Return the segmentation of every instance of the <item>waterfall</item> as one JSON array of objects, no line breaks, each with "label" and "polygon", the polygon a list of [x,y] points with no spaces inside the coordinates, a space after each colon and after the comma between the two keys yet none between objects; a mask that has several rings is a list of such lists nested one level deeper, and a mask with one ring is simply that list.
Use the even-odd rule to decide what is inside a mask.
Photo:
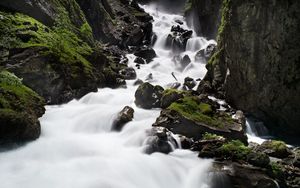
[{"label": "waterfall", "polygon": [[266,140],[266,139],[271,138],[269,133],[267,129],[263,123],[263,122],[255,120],[256,119],[251,118],[247,118],[246,121],[246,132],[248,139],[248,141],[253,142],[260,144]]},{"label": "waterfall", "polygon": [[[187,150],[177,149],[167,155],[160,153],[155,153],[148,155],[143,152],[144,144],[147,137],[146,132],[156,120],[160,113],[159,109],[146,110],[136,107],[134,103],[134,94],[137,88],[132,81],[127,81],[128,88],[112,89],[106,88],[100,89],[96,92],[88,94],[79,100],[74,100],[66,104],[53,106],[46,106],[46,114],[40,119],[42,131],[40,138],[17,149],[0,153],[0,179],[2,188],[33,188],[37,187],[48,188],[100,188],[205,188],[209,187],[209,177],[208,172],[212,164],[211,160],[198,158],[196,153]],[[183,16],[160,12],[153,6],[142,6],[154,18],[153,29],[157,36],[157,41],[154,48],[158,56],[149,64],[141,65],[141,69],[136,69],[138,79],[145,80],[151,72],[153,76],[152,83],[166,87],[174,81],[172,74],[176,75],[179,82],[183,83],[185,77],[203,78],[206,72],[205,64],[195,62],[193,56],[197,50],[210,42],[198,37],[190,39],[187,49],[193,52],[185,52],[179,55],[189,55],[191,62],[184,70],[179,70],[173,59],[174,55],[171,50],[164,47],[167,35],[177,19],[183,22],[182,27],[188,28]],[[126,105],[133,107],[135,111],[134,120],[128,123],[121,132],[112,132],[111,128],[114,116]],[[135,67],[134,54],[128,54],[129,66]]]}]

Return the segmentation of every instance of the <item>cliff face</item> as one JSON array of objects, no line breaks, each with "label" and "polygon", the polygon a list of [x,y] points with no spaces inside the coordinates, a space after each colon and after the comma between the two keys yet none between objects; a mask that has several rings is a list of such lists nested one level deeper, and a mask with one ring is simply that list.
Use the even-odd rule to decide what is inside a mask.
[{"label": "cliff face", "polygon": [[254,0],[239,0],[235,1],[227,0],[223,0],[222,19],[218,35],[218,45],[216,53],[212,56],[207,66],[208,72],[199,89],[203,91],[204,85],[208,86],[215,90],[224,92],[227,101],[238,109],[241,109],[263,120],[271,130],[280,134],[295,135],[300,134],[300,111],[299,107],[300,101],[300,50],[299,46],[300,42],[300,1],[290,1],[270,0],[264,1]]},{"label": "cliff face", "polygon": [[[51,0],[47,1],[35,0],[18,0],[14,1],[4,0],[0,2],[0,71],[8,72],[7,75],[13,75],[20,80],[16,89],[4,88],[8,79],[0,79],[0,118],[1,130],[12,127],[9,131],[21,133],[18,135],[13,135],[3,141],[4,137],[0,136],[0,144],[10,141],[15,141],[23,135],[18,127],[25,127],[31,122],[39,128],[38,118],[43,114],[44,110],[39,110],[39,113],[34,113],[34,108],[43,108],[44,102],[36,102],[36,106],[24,104],[25,107],[20,110],[14,103],[24,96],[18,93],[20,89],[27,88],[31,91],[26,93],[26,98],[32,100],[37,96],[41,96],[49,104],[59,104],[80,97],[101,87],[116,87],[126,84],[125,79],[119,72],[127,67],[126,63],[120,63],[122,57],[128,50],[128,45],[135,46],[135,49],[150,42],[152,31],[151,17],[140,8],[135,1],[123,0],[90,0],[86,1],[66,0]],[[23,121],[15,121],[14,116],[9,112],[14,111],[18,112],[23,110],[24,114],[18,117]],[[34,135],[28,138],[34,139],[40,135],[38,130]],[[31,117],[30,121],[26,121],[26,116]],[[15,98],[9,96],[15,94]]]}]

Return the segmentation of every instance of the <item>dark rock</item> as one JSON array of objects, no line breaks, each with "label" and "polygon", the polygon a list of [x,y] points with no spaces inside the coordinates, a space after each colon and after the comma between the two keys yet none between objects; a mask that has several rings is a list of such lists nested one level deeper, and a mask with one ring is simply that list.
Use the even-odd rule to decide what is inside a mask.
[{"label": "dark rock", "polygon": [[193,78],[187,77],[184,79],[184,86],[185,86],[189,87],[187,88],[191,90],[192,89],[196,86],[196,83]]},{"label": "dark rock", "polygon": [[[278,185],[276,181],[270,177],[269,177],[267,172],[263,169],[246,165],[238,164],[239,163],[225,162],[214,162],[214,172],[221,173],[222,173],[223,176],[227,178],[231,185],[230,187],[247,188],[278,188]],[[222,181],[214,178],[211,180],[216,181]]]},{"label": "dark rock", "polygon": [[131,121],[132,121],[132,120],[134,116],[134,109],[128,106],[126,106],[122,109],[123,110],[119,112],[116,119],[114,121],[112,125],[112,130],[121,131],[125,124]]},{"label": "dark rock", "polygon": [[185,55],[180,62],[181,68],[181,70],[184,70],[191,62],[191,60],[189,56],[187,55]]},{"label": "dark rock", "polygon": [[144,83],[141,79],[139,79],[135,81],[134,84],[135,85],[140,85]]},{"label": "dark rock", "polygon": [[173,89],[177,89],[182,85],[178,82],[173,82],[175,83],[171,83],[167,85],[168,88]]},{"label": "dark rock", "polygon": [[268,140],[269,141],[265,141],[260,145],[255,148],[256,151],[262,152],[272,157],[280,158],[284,158],[287,157],[293,153],[289,149],[284,142],[280,141]]},{"label": "dark rock", "polygon": [[155,51],[151,48],[142,48],[140,49],[136,52],[133,54],[137,56],[145,59],[147,63],[151,62],[153,59],[154,57],[155,59],[156,55]]},{"label": "dark rock", "polygon": [[173,148],[171,147],[178,147],[176,141],[172,136],[172,133],[167,130],[166,128],[160,127],[153,127],[152,129],[147,132],[148,136],[147,140],[145,142],[146,147],[145,148],[145,153],[150,154],[154,153],[155,152],[159,152],[167,154],[173,151]]},{"label": "dark rock", "polygon": [[144,59],[140,57],[136,57],[136,60],[135,58],[134,63],[141,64],[146,64],[146,63],[145,59]]},{"label": "dark rock", "polygon": [[182,149],[191,149],[193,142],[193,140],[184,136],[180,135],[179,134],[180,144]]},{"label": "dark rock", "polygon": [[135,93],[135,104],[140,107],[146,109],[156,108],[160,107],[160,105],[162,94],[164,90],[161,86],[154,86],[147,82],[140,85]]},{"label": "dark rock", "polygon": [[265,168],[269,165],[270,161],[270,159],[267,154],[259,152],[250,152],[247,157],[247,161],[251,164],[255,166]]},{"label": "dark rock", "polygon": [[40,123],[38,119],[40,117],[44,114],[45,110],[44,106],[45,102],[40,96],[29,88],[22,84],[21,80],[14,75],[10,73],[5,70],[0,70],[0,147],[4,146],[5,147],[11,144],[19,144],[36,139],[39,137],[41,130]]},{"label": "dark rock", "polygon": [[210,44],[204,49],[202,49],[197,52],[195,58],[196,61],[200,61],[204,59],[206,61],[208,61],[211,57],[215,51],[216,47],[216,45],[214,44]]},{"label": "dark rock", "polygon": [[119,71],[119,74],[126,80],[132,80],[136,79],[137,76],[136,73],[135,69],[131,67],[126,67],[128,68],[125,68]]},{"label": "dark rock", "polygon": [[183,22],[182,21],[177,19],[176,21],[175,19],[175,22],[181,25],[183,25]]},{"label": "dark rock", "polygon": [[180,91],[176,90],[173,90],[169,89],[164,91],[162,96],[161,98],[161,102],[160,107],[164,109],[168,107],[174,102],[175,102],[179,99],[183,98],[184,97],[182,93]]},{"label": "dark rock", "polygon": [[[262,120],[269,129],[281,136],[298,137],[300,130],[299,121],[300,123],[300,111],[299,107],[300,101],[300,95],[299,78],[300,72],[298,55],[300,52],[299,44],[300,40],[300,36],[294,34],[299,32],[300,14],[300,3],[297,1],[287,1],[273,4],[256,0],[251,2],[238,0],[225,5],[223,13],[223,25],[218,38],[218,46],[216,51],[210,60],[207,67],[208,68],[207,79],[215,90],[224,90],[226,99],[230,105],[247,112],[257,118]],[[262,92],[255,92],[260,89]]]},{"label": "dark rock", "polygon": [[245,125],[242,124],[237,120],[232,119],[229,115],[223,112],[216,111],[212,105],[205,103],[206,101],[201,102],[201,99],[193,97],[185,97],[179,100],[166,109],[161,111],[160,115],[157,119],[153,126],[165,127],[175,134],[180,134],[196,140],[201,139],[203,133],[210,133],[222,136],[230,140],[236,139],[240,140],[245,143],[247,143],[247,138],[244,131]]},{"label": "dark rock", "polygon": [[182,28],[178,25],[176,26],[172,26],[171,30],[171,34],[170,34],[167,36],[166,45],[167,48],[171,48],[174,53],[179,54],[184,51],[185,51],[186,46],[188,39],[190,39],[193,33],[194,32],[190,30],[186,30]]}]

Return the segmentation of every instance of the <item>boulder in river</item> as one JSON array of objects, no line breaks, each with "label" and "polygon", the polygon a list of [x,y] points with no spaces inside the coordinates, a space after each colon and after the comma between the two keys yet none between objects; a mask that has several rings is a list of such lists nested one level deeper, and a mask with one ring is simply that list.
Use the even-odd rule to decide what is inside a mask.
[{"label": "boulder in river", "polygon": [[158,108],[160,107],[161,100],[162,94],[164,90],[161,86],[154,86],[151,84],[147,82],[145,82],[139,86],[135,93],[135,104],[140,107],[145,109]]},{"label": "boulder in river", "polygon": [[151,62],[153,59],[154,58],[156,57],[156,52],[151,48],[147,47],[143,47],[141,48],[134,53],[134,55],[135,55],[142,58],[146,60],[147,63]]},{"label": "boulder in river", "polygon": [[126,67],[128,68],[121,69],[119,72],[120,75],[126,80],[132,80],[136,79],[137,76],[136,73],[135,69],[131,67]]},{"label": "boulder in river", "polygon": [[193,78],[187,77],[184,79],[184,86],[185,86],[189,89],[191,90],[192,89],[196,86],[196,82]]},{"label": "boulder in river", "polygon": [[134,109],[128,106],[125,106],[118,114],[116,119],[113,122],[112,129],[118,131],[119,131],[123,128],[125,124],[131,121],[132,121],[132,120],[134,116]]},{"label": "boulder in river", "polygon": [[150,154],[154,153],[155,152],[159,152],[167,154],[173,151],[173,147],[178,147],[177,144],[176,140],[172,137],[172,133],[165,128],[163,127],[154,127],[147,132],[148,136],[144,144],[146,145],[145,149],[145,153]]},{"label": "boulder in river", "polygon": [[153,126],[165,127],[175,134],[180,134],[196,140],[201,139],[202,135],[206,132],[219,135],[224,137],[230,140],[240,140],[245,143],[247,143],[247,138],[245,134],[245,123],[231,117],[231,115],[225,112],[219,111],[216,108],[216,102],[213,101],[204,96],[199,97],[197,96],[185,96],[184,98],[180,99],[173,103],[167,108],[161,111],[160,115],[157,119]]}]

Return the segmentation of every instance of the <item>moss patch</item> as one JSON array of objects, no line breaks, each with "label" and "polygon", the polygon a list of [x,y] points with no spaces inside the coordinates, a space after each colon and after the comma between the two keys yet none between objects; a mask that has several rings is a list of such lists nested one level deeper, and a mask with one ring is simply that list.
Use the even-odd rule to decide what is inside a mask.
[{"label": "moss patch", "polygon": [[221,156],[239,160],[245,160],[247,159],[247,155],[251,152],[251,149],[244,145],[241,141],[237,140],[232,140],[227,143],[223,144],[218,150]]},{"label": "moss patch", "polygon": [[202,139],[207,140],[212,140],[224,138],[221,136],[219,136],[215,134],[207,133],[207,132],[202,135]]},{"label": "moss patch", "polygon": [[211,105],[204,103],[198,101],[196,97],[190,97],[186,96],[186,97],[171,104],[168,108],[168,109],[173,110],[179,113],[190,120],[203,123],[209,126],[217,127],[221,128],[225,127],[227,123],[233,123],[233,119],[228,115],[219,116],[214,112],[213,111]]}]

